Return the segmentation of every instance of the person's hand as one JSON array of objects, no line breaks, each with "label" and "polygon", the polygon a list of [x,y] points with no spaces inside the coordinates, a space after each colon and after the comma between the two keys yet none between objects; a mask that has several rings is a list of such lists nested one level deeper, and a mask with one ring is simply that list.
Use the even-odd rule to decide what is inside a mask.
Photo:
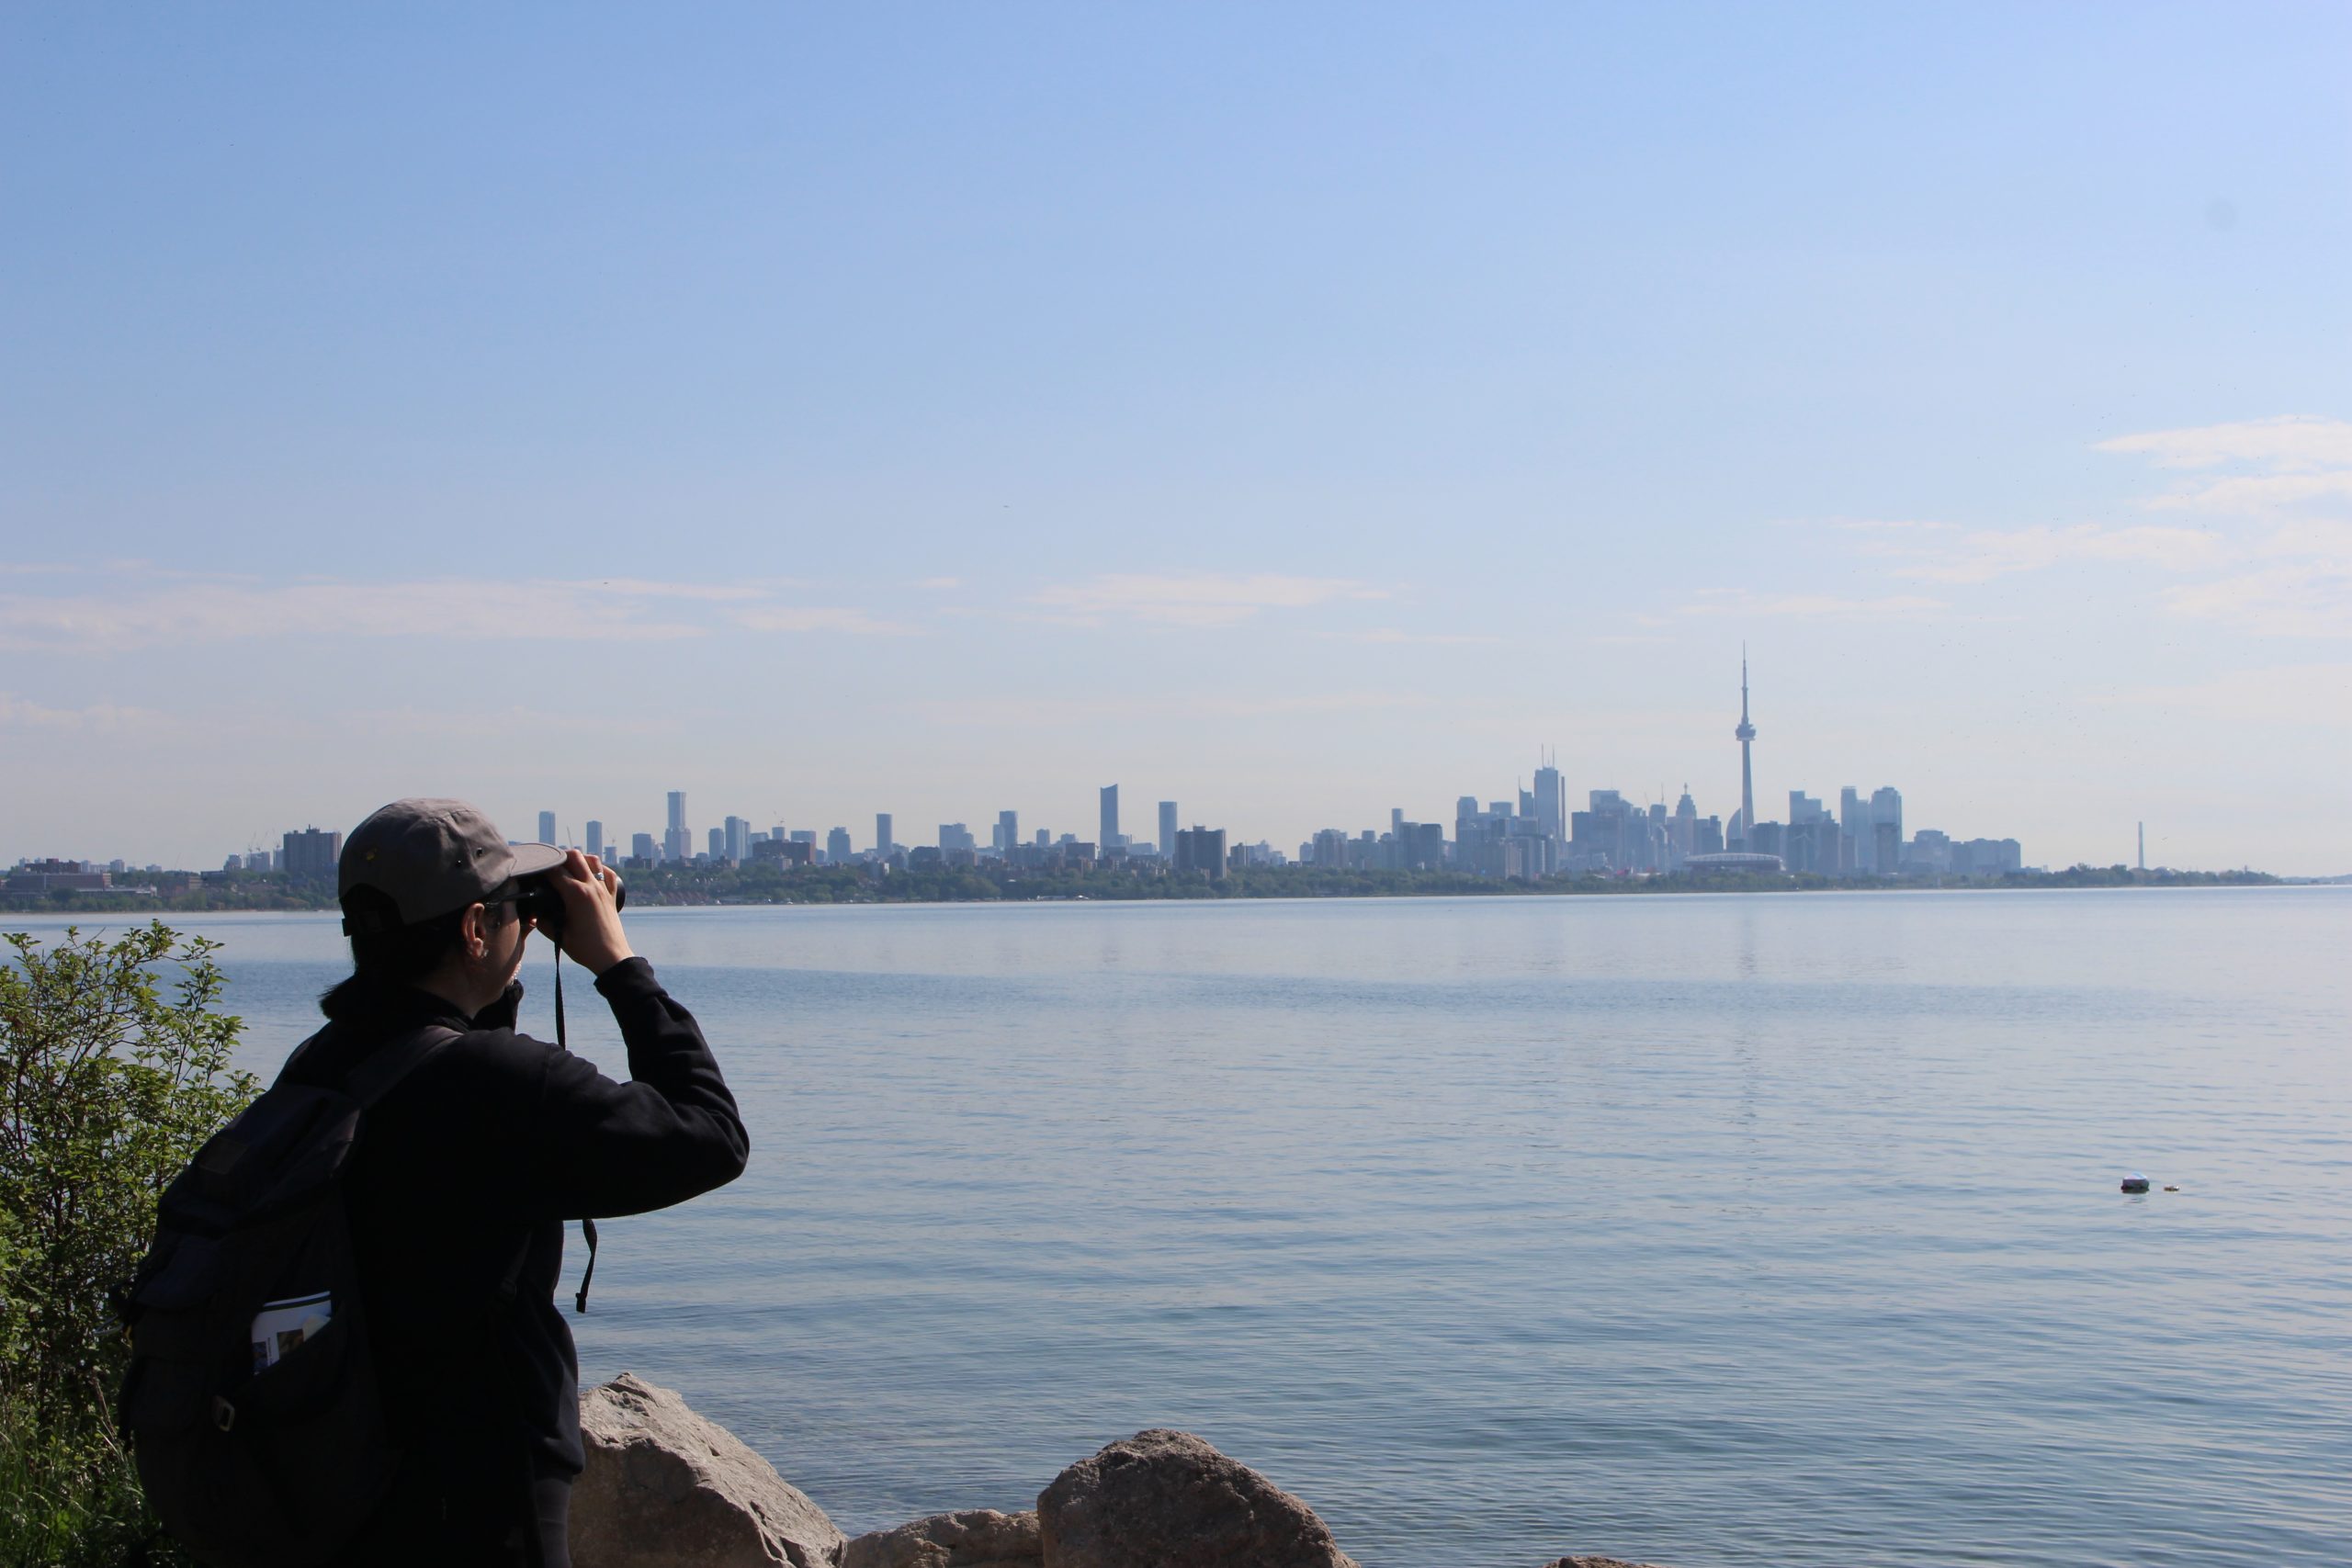
[{"label": "person's hand", "polygon": [[600,976],[615,965],[634,956],[622,927],[615,892],[621,879],[597,857],[587,856],[576,849],[569,851],[564,863],[549,871],[549,883],[563,901],[564,914],[561,951],[592,973]]}]

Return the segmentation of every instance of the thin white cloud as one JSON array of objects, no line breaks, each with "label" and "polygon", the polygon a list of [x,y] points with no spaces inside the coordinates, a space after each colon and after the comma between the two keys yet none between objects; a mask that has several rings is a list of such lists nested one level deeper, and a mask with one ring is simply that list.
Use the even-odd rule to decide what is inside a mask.
[{"label": "thin white cloud", "polygon": [[2233,554],[2227,542],[2207,530],[2148,525],[2115,529],[2089,524],[2062,528],[2040,526],[2016,530],[1974,530],[1924,552],[1908,552],[1911,563],[1894,568],[1894,576],[1940,583],[1981,583],[2003,576],[2080,561],[2143,563],[2178,572],[2221,565]]},{"label": "thin white cloud", "polygon": [[[355,736],[377,739],[388,737],[450,738],[477,736],[531,737],[537,745],[578,739],[582,731],[577,714],[515,705],[494,709],[439,710],[413,706],[337,709],[316,720]],[[659,712],[614,712],[599,714],[593,730],[599,745],[621,736],[639,739],[675,738],[683,729],[680,718]],[[283,723],[273,716],[252,716],[248,726],[255,731]],[[222,721],[213,716],[207,723],[217,728]]]},{"label": "thin white cloud", "polygon": [[166,721],[166,716],[155,710],[106,704],[75,708],[54,708],[0,690],[0,727],[46,731],[113,733],[153,728]]},{"label": "thin white cloud", "polygon": [[2199,513],[2211,522],[2115,526],[2100,524],[1957,530],[1919,523],[1832,522],[1827,526],[1865,535],[1851,547],[1860,554],[1884,560],[1895,579],[1959,586],[2068,566],[2099,565],[2150,569],[2193,580],[2159,590],[2156,603],[2170,614],[2264,636],[2341,638],[2352,632],[2352,422],[2311,416],[2284,416],[2120,436],[2097,444],[2098,451],[2143,457],[2157,468],[2199,475],[2143,502],[2151,511]]},{"label": "thin white cloud", "polygon": [[2352,568],[2352,518],[2345,519],[2309,519],[2285,524],[2272,531],[2256,548],[2256,554],[2264,557],[2288,558],[2312,558]]},{"label": "thin white cloud", "polygon": [[1499,637],[1489,635],[1426,633],[1410,632],[1399,628],[1386,627],[1357,632],[1328,632],[1319,635],[1329,639],[1377,645],[1490,645],[1499,641]]},{"label": "thin white cloud", "polygon": [[2146,502],[2152,508],[2261,518],[2300,509],[2352,502],[2352,422],[2312,416],[2282,417],[2126,435],[2098,444],[2095,450],[2142,457],[2165,469],[2215,471],[2213,477],[2190,480]]},{"label": "thin white cloud", "polygon": [[1681,606],[1679,613],[1687,615],[1779,616],[1794,618],[1866,621],[1911,618],[1947,608],[1944,601],[1919,595],[1905,594],[1862,598],[1806,594],[1760,594],[1746,589],[1709,589],[1698,591],[1699,598]]},{"label": "thin white cloud", "polygon": [[2312,416],[2288,415],[2212,425],[2127,434],[2096,444],[2093,450],[2146,457],[2158,467],[2169,468],[2206,468],[2233,464],[2256,464],[2276,471],[2303,472],[2352,467],[2352,422]]},{"label": "thin white cloud", "polygon": [[2260,636],[2339,639],[2352,637],[2352,568],[2343,563],[2303,562],[2275,566],[2168,591],[2164,603],[2171,612],[2193,619],[2222,623]]},{"label": "thin white cloud", "polygon": [[1923,533],[1946,533],[1957,531],[1959,525],[1944,521],[1910,519],[1890,520],[1862,519],[1836,519],[1826,525],[1838,530],[1856,533],[1905,535]]},{"label": "thin white cloud", "polygon": [[1275,716],[1299,714],[1378,711],[1430,706],[1435,699],[1423,694],[1392,691],[1362,691],[1253,697],[1233,696],[1196,699],[1185,705],[1185,711],[1206,716]]},{"label": "thin white cloud", "polygon": [[2195,511],[2256,523],[2264,531],[2247,540],[2228,565],[2253,568],[2167,590],[2163,602],[2171,613],[2262,636],[2341,639],[2352,633],[2352,422],[2308,416],[2281,417],[2121,437],[2099,445],[2101,450],[2143,456],[2163,468],[2222,471],[2150,501],[2152,508]]},{"label": "thin white cloud", "polygon": [[1030,602],[1069,620],[1094,626],[1115,618],[1207,628],[1233,625],[1264,610],[1306,608],[1337,601],[1383,599],[1386,592],[1355,580],[1265,574],[1227,575],[1204,574],[1104,574],[1080,582],[1049,585],[1032,596]]},{"label": "thin white cloud", "polygon": [[1385,689],[1259,695],[1232,694],[1184,694],[1163,696],[1059,698],[1045,696],[1012,697],[978,703],[923,700],[915,705],[929,722],[944,726],[996,728],[1010,723],[1040,729],[1064,728],[1147,717],[1157,723],[1171,719],[1279,717],[1301,715],[1366,712],[1430,706],[1436,700],[1423,694]]},{"label": "thin white cloud", "polygon": [[697,637],[724,627],[792,632],[903,633],[911,629],[847,607],[777,604],[774,582],[705,583],[622,580],[594,581],[456,579],[400,581],[164,580],[138,573],[105,592],[0,594],[0,649],[110,652],[261,638],[322,637],[368,638],[420,636],[479,640],[658,641]]},{"label": "thin white cloud", "polygon": [[442,581],[379,583],[300,582],[270,586],[195,583],[101,595],[0,596],[0,647],[107,651],[280,637],[383,637],[418,635],[480,639],[664,639],[698,635],[695,625],[644,617],[630,598],[567,583]]},{"label": "thin white cloud", "polygon": [[610,579],[563,584],[587,592],[605,593],[623,598],[680,599],[717,603],[734,603],[764,598],[776,588],[788,585],[791,580],[781,579],[750,581],[718,584],[662,581],[639,579]]},{"label": "thin white cloud", "polygon": [[735,625],[754,631],[790,633],[834,632],[865,636],[922,636],[921,626],[877,618],[858,608],[837,606],[775,606],[737,610],[729,617]]},{"label": "thin white cloud", "polygon": [[2278,513],[2321,502],[2352,501],[2352,471],[2331,473],[2288,473],[2237,476],[2182,488],[2149,501],[2146,504],[2153,509],[2194,511],[2223,514],[2256,516]]}]

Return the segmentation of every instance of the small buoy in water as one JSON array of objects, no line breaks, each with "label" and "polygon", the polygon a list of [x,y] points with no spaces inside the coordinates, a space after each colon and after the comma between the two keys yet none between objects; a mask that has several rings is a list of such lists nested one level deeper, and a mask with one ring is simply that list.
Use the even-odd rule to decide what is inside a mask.
[{"label": "small buoy in water", "polygon": [[2125,1176],[2121,1183],[2121,1191],[2127,1194],[2144,1194],[2150,1190],[2150,1180],[2144,1175],[2135,1172]]},{"label": "small buoy in water", "polygon": [[2178,1192],[2180,1190],[2177,1185],[2166,1184],[2162,1190],[2166,1192]]}]

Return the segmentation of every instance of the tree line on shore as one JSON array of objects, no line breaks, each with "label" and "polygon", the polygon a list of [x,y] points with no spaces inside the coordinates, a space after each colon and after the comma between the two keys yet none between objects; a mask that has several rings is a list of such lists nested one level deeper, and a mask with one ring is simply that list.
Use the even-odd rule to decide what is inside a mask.
[{"label": "tree line on shore", "polygon": [[[820,866],[711,863],[638,865],[626,871],[632,905],[955,903],[1039,901],[1539,895],[1642,896],[1700,892],[1876,890],[1908,888],[2054,888],[2272,885],[2280,879],[2259,872],[2135,871],[2123,865],[2008,873],[1984,876],[1829,876],[1809,874],[1709,873],[1700,875],[1637,876],[1584,874],[1503,881],[1453,870],[1398,871],[1289,865],[1234,870],[1220,879],[1102,865],[1064,868],[1011,868],[985,861],[977,866],[924,866],[888,869],[867,863]],[[12,912],[166,912],[329,910],[337,907],[333,883],[261,873],[204,881],[170,893],[130,889],[8,895],[0,908]]]}]

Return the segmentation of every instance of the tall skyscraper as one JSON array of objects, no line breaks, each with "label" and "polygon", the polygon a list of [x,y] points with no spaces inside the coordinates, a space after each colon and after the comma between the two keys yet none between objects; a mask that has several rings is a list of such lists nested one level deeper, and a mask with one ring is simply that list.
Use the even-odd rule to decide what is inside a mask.
[{"label": "tall skyscraper", "polygon": [[1546,754],[1544,763],[1534,773],[1533,814],[1542,831],[1556,839],[1566,839],[1566,829],[1562,779],[1554,756]]},{"label": "tall skyscraper", "polygon": [[841,864],[848,862],[854,857],[850,835],[845,827],[834,827],[828,830],[826,844],[826,858],[829,863]]},{"label": "tall skyscraper", "polygon": [[1752,833],[1755,822],[1752,779],[1751,747],[1757,732],[1749,718],[1747,665],[1743,645],[1742,670],[1742,716],[1735,733],[1740,744],[1742,759],[1742,782],[1738,837],[1733,844],[1735,850],[1745,849],[1745,838]]},{"label": "tall skyscraper", "polygon": [[557,840],[557,824],[556,814],[551,811],[543,810],[538,813],[537,822],[538,831],[537,842],[554,844]]},{"label": "tall skyscraper", "polygon": [[1000,812],[995,838],[996,846],[1001,853],[1010,856],[1020,844],[1017,810],[1008,809]]},{"label": "tall skyscraper", "polygon": [[1820,800],[1799,790],[1789,791],[1789,814],[1782,839],[1782,856],[1787,871],[1835,874],[1839,869],[1839,837],[1835,821]]},{"label": "tall skyscraper", "polygon": [[1902,835],[1903,804],[1899,791],[1890,786],[1883,786],[1873,791],[1871,801],[1872,821],[1891,823],[1894,828],[1899,840]]},{"label": "tall skyscraper", "polygon": [[726,858],[726,840],[724,829],[715,827],[707,829],[707,858],[713,863]]},{"label": "tall skyscraper", "polygon": [[887,860],[894,847],[892,813],[877,813],[876,817],[876,845],[877,853]]},{"label": "tall skyscraper", "polygon": [[1679,869],[1682,861],[1696,852],[1698,819],[1694,801],[1685,784],[1668,825],[1669,869]]},{"label": "tall skyscraper", "polygon": [[749,859],[750,825],[747,819],[730,814],[724,818],[723,837],[721,840],[724,857],[740,864]]},{"label": "tall skyscraper", "polygon": [[1159,838],[1158,851],[1161,858],[1172,860],[1178,826],[1178,804],[1171,800],[1164,800],[1158,803]]},{"label": "tall skyscraper", "polygon": [[1119,787],[1116,784],[1100,788],[1100,825],[1098,849],[1105,853],[1119,841]]},{"label": "tall skyscraper", "polygon": [[663,858],[669,861],[682,863],[693,859],[693,847],[686,821],[686,798],[684,791],[670,791],[667,796],[667,825],[663,840]]},{"label": "tall skyscraper", "polygon": [[588,855],[601,858],[605,852],[604,829],[601,820],[592,819],[585,824],[585,849]]},{"label": "tall skyscraper", "polygon": [[1845,840],[1844,865],[1849,869],[1862,872],[1870,869],[1874,844],[1866,805],[1857,787],[1849,785],[1841,787],[1838,818],[1841,838]]},{"label": "tall skyscraper", "polygon": [[1899,792],[1891,787],[1882,787],[1872,792],[1871,810],[1873,842],[1872,870],[1881,875],[1894,875],[1902,870],[1902,801]]}]

